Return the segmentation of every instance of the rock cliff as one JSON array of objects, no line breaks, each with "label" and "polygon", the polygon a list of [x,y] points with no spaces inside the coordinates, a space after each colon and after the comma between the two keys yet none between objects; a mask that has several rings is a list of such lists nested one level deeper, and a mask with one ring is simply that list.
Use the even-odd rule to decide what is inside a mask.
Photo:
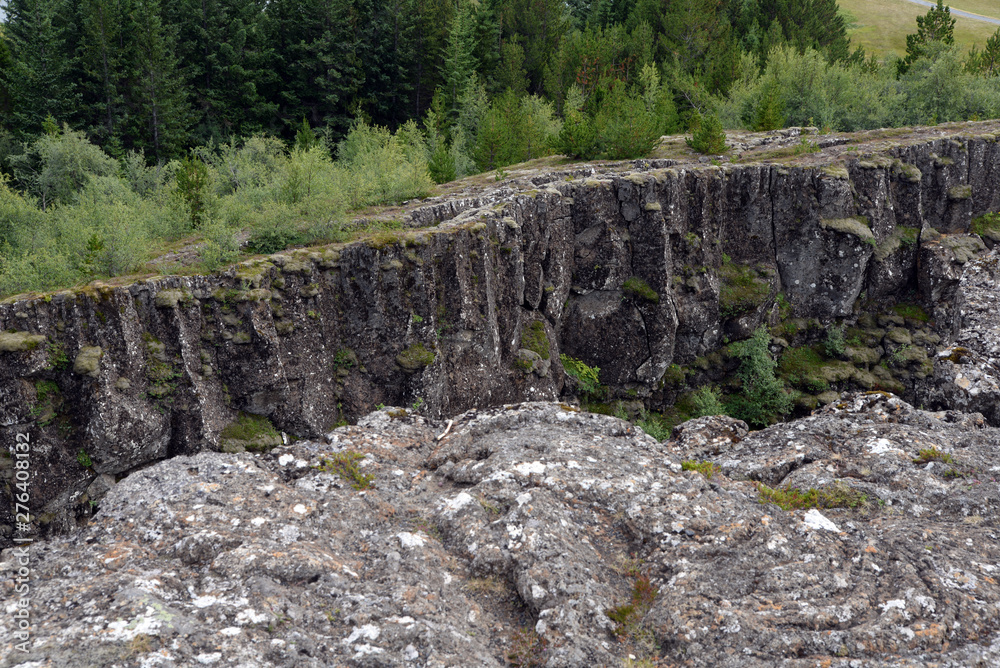
[{"label": "rock cliff", "polygon": [[[510,402],[558,398],[566,383],[560,353],[600,368],[600,380],[616,394],[656,408],[674,403],[679,392],[668,376],[674,364],[691,385],[712,378],[727,364],[718,351],[761,325],[788,323],[805,332],[783,340],[789,346],[835,322],[850,325],[871,309],[910,299],[932,318],[909,333],[902,315],[876,322],[859,337],[857,359],[822,382],[830,392],[856,386],[892,390],[918,403],[943,401],[929,381],[939,346],[954,342],[961,329],[962,267],[984,244],[968,231],[974,217],[1000,209],[1000,125],[986,123],[912,131],[806,138],[797,131],[749,141],[727,164],[665,159],[537,172],[457,197],[410,206],[407,230],[337,247],[296,250],[245,263],[216,276],[154,278],[123,286],[102,284],[0,303],[0,441],[14,444],[17,434],[30,433],[33,444],[32,521],[44,531],[71,529],[119,478],[161,459],[226,448],[219,435],[244,414],[266,416],[282,433],[314,438],[381,405],[417,405],[432,418]],[[14,505],[0,506],[0,541],[10,542]],[[910,366],[897,375],[873,363],[898,357]],[[14,463],[6,458],[0,466],[11,481]]]}]

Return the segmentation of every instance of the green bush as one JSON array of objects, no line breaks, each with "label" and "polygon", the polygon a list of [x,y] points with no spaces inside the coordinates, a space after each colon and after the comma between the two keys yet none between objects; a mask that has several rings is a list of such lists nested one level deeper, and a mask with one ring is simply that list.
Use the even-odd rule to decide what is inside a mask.
[{"label": "green bush", "polygon": [[722,125],[718,117],[714,115],[702,117],[696,115],[694,123],[698,126],[694,129],[691,138],[686,140],[689,147],[699,153],[714,155],[724,153],[728,150],[725,133],[723,132]]},{"label": "green bush", "polygon": [[764,427],[791,412],[792,400],[785,391],[782,382],[775,377],[776,363],[772,358],[768,349],[770,337],[765,327],[760,326],[749,339],[732,344],[731,349],[741,361],[738,376],[742,385],[740,394],[729,398],[726,405],[727,413],[755,427]]},{"label": "green bush", "polygon": [[598,394],[602,388],[600,383],[599,376],[600,368],[596,367],[591,367],[582,361],[568,356],[564,354],[560,354],[560,358],[564,371],[575,379],[579,390],[583,395],[593,396]]},{"label": "green bush", "polygon": [[726,413],[725,407],[721,401],[719,391],[711,386],[705,385],[693,392],[690,399],[693,410],[692,417],[700,417],[722,415]]},{"label": "green bush", "polygon": [[824,341],[824,351],[828,357],[834,358],[838,358],[845,354],[846,346],[844,335],[844,326],[830,326]]}]

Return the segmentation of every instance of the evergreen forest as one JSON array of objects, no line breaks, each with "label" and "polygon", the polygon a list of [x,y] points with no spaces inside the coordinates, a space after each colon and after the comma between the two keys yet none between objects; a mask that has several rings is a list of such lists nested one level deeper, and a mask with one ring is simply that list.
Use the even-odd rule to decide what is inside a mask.
[{"label": "evergreen forest", "polygon": [[[246,254],[348,238],[350,210],[427,196],[435,185],[484,171],[501,178],[507,165],[556,154],[573,159],[622,159],[646,156],[664,133],[693,133],[693,149],[722,152],[721,129],[771,130],[796,125],[843,131],[1000,117],[1000,29],[985,43],[963,53],[953,43],[954,18],[941,2],[915,21],[903,55],[880,59],[849,43],[846,17],[832,0],[223,0],[7,0],[0,30],[0,295],[63,287],[130,273],[216,269]],[[189,247],[196,247],[197,263],[149,266],[149,260]]]}]

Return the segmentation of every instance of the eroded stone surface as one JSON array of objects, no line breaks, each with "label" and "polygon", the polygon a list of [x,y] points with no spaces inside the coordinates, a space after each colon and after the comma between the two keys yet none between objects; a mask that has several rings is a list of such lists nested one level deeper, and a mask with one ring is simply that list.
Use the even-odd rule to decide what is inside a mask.
[{"label": "eroded stone surface", "polygon": [[[32,545],[34,648],[28,657],[12,651],[9,616],[0,621],[5,666],[29,659],[32,666],[501,666],[512,652],[537,643],[537,666],[619,666],[631,655],[677,666],[991,666],[1000,661],[1000,543],[997,539],[1000,469],[994,456],[1000,433],[976,414],[922,412],[888,394],[848,394],[806,419],[752,433],[730,418],[705,418],[685,424],[675,440],[659,443],[624,421],[548,402],[463,413],[447,424],[387,408],[323,438],[280,447],[265,455],[206,453],[175,457],[134,473],[110,490],[86,529]],[[759,502],[756,480],[778,488],[788,485],[853,490],[866,497],[858,509],[815,508],[786,511]],[[643,574],[659,592],[621,639],[608,615],[627,603]],[[374,476],[374,486],[360,491],[329,469],[337,453],[357,452],[357,474]],[[710,478],[681,468],[686,460],[712,461],[722,470]],[[950,456],[915,464],[923,449]],[[519,642],[513,631],[532,628]]]}]

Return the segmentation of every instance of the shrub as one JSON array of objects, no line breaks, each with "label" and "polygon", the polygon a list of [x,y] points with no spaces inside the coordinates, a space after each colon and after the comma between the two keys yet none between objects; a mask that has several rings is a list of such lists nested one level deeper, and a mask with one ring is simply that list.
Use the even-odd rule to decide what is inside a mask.
[{"label": "shrub", "polygon": [[844,330],[843,326],[832,326],[827,330],[827,335],[824,341],[824,351],[828,357],[834,358],[838,358],[845,354],[846,346],[844,336]]},{"label": "shrub", "polygon": [[560,360],[563,366],[565,372],[576,380],[577,387],[582,394],[589,395],[593,395],[598,394],[601,389],[599,377],[600,368],[596,367],[591,367],[581,361],[568,356],[564,354],[560,354]]},{"label": "shrub", "polygon": [[671,437],[672,431],[672,426],[664,420],[662,415],[655,413],[649,413],[644,407],[640,412],[636,424],[646,433],[659,441],[663,441]]},{"label": "shrub", "polygon": [[374,474],[366,474],[361,472],[358,462],[364,459],[364,455],[358,452],[349,451],[332,454],[329,458],[322,458],[317,468],[322,471],[334,473],[350,484],[353,489],[360,491],[373,487],[375,478]]},{"label": "shrub", "polygon": [[742,384],[741,394],[730,398],[727,404],[727,413],[756,427],[763,427],[791,412],[792,401],[774,372],[776,365],[769,352],[770,337],[766,329],[761,325],[749,339],[733,344],[731,348],[741,362],[738,374]]},{"label": "shrub", "polygon": [[207,199],[209,195],[209,174],[207,165],[196,157],[183,159],[176,175],[177,191],[186,206],[192,227],[198,230],[204,222],[206,215]]},{"label": "shrub", "polygon": [[701,417],[719,415],[725,414],[725,408],[720,399],[720,394],[718,390],[710,386],[706,385],[699,388],[692,393],[690,401],[693,408],[693,417]]},{"label": "shrub", "polygon": [[718,117],[714,115],[703,117],[696,115],[695,120],[697,126],[694,130],[691,138],[686,140],[688,146],[698,153],[709,154],[719,154],[724,153],[728,150],[725,133],[723,132],[722,125]]}]

